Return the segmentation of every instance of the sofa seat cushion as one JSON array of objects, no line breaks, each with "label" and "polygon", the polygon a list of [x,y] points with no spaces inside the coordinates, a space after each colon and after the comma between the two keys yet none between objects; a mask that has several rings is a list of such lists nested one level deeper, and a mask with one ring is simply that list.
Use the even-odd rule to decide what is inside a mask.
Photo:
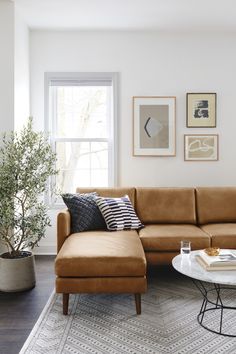
[{"label": "sofa seat cushion", "polygon": [[212,243],[212,247],[215,247],[236,249],[236,223],[219,223],[215,224],[211,224],[203,225],[201,226],[202,230],[209,234],[211,237]]},{"label": "sofa seat cushion", "polygon": [[133,276],[145,276],[146,272],[146,261],[145,256],[141,242],[137,233],[134,229],[129,231],[118,231],[114,232],[100,231],[90,231],[72,234],[65,241],[56,258],[55,265],[55,271],[57,276],[64,277],[80,277]]},{"label": "sofa seat cushion", "polygon": [[191,249],[200,249],[205,248],[210,246],[210,236],[198,227],[194,225],[186,224],[177,224],[173,225],[167,224],[155,224],[147,225],[139,231],[139,235],[143,246],[145,251],[180,251],[180,240],[187,240],[191,241]]}]

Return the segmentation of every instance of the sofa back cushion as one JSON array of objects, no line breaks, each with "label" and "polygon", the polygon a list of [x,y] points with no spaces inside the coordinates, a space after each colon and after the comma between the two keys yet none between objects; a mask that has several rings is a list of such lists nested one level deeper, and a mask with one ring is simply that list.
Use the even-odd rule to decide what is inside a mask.
[{"label": "sofa back cushion", "polygon": [[193,188],[136,188],[136,210],[139,217],[142,223],[146,224],[151,223],[168,223],[177,224],[179,223],[196,224],[195,196],[195,192]]},{"label": "sofa back cushion", "polygon": [[123,195],[128,195],[131,202],[134,207],[135,205],[135,188],[128,187],[126,188],[108,188],[110,187],[104,188],[106,187],[102,188],[82,188],[78,187],[76,190],[77,193],[86,193],[97,192],[98,195],[102,197],[108,197],[117,198],[125,196]]},{"label": "sofa back cushion", "polygon": [[200,187],[196,189],[197,213],[198,223],[201,224],[215,223],[230,222],[236,222],[236,187]]}]

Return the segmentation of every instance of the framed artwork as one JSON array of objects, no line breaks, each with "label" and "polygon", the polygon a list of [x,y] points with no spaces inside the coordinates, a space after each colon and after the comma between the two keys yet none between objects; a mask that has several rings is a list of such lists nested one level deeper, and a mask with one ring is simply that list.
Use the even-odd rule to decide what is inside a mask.
[{"label": "framed artwork", "polygon": [[157,96],[147,97],[137,96],[133,98],[133,152],[134,156],[175,156],[175,121],[176,99],[175,97],[163,97]]},{"label": "framed artwork", "polygon": [[187,117],[187,121],[186,123],[187,127],[195,127],[199,128],[203,127],[205,128],[216,127],[216,93],[187,93],[186,101],[187,107],[186,106]]},{"label": "framed artwork", "polygon": [[209,134],[204,134],[202,135],[184,135],[184,152],[185,160],[188,161],[217,161],[218,159],[218,136],[217,134],[207,135]]}]

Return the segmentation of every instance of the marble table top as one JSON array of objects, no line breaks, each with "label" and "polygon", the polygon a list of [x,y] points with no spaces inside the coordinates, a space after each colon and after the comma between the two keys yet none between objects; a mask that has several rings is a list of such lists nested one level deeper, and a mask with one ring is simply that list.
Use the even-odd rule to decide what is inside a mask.
[{"label": "marble table top", "polygon": [[[193,251],[188,255],[182,255],[180,254],[173,258],[172,263],[173,267],[179,272],[191,278],[207,282],[228,285],[236,285],[236,270],[210,271],[205,270],[200,264],[196,261],[195,256],[199,254],[199,251]],[[229,252],[234,252],[236,255],[236,250]]]}]

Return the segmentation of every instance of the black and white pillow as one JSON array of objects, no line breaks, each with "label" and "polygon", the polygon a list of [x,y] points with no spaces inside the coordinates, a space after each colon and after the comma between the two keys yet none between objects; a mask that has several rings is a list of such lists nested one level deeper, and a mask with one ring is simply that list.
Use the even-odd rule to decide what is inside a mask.
[{"label": "black and white pillow", "polygon": [[142,228],[143,226],[141,222],[136,214],[127,194],[123,197],[119,198],[113,198],[95,197],[96,202],[103,216],[107,226],[108,230],[113,231],[123,230],[138,229]]},{"label": "black and white pillow", "polygon": [[74,194],[67,193],[62,195],[63,200],[67,207],[71,215],[71,229],[72,233],[83,232],[81,231],[98,230],[106,230],[106,224],[102,215],[97,205],[95,199],[97,194],[95,191],[94,193],[78,194],[80,193]]}]

